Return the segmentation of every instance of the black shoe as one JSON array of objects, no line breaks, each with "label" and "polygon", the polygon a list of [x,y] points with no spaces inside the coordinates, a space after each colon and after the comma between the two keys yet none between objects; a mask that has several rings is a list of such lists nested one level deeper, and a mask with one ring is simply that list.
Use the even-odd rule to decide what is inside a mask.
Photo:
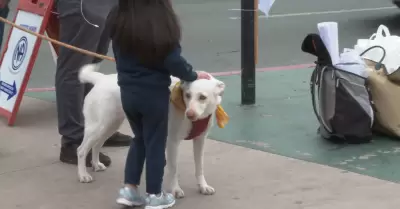
[{"label": "black shoe", "polygon": [[[61,148],[60,157],[60,161],[64,163],[70,164],[77,165],[78,162],[77,157],[77,148],[80,146],[76,145],[63,145]],[[100,152],[99,159],[101,163],[102,163],[107,167],[109,167],[111,165],[111,161],[110,157],[107,156]],[[91,163],[92,156],[91,151],[90,151],[86,159],[86,165],[87,167],[91,167],[92,166]]]},{"label": "black shoe", "polygon": [[132,142],[132,137],[121,133],[120,132],[116,132],[105,142],[104,146],[113,147],[117,147],[130,146],[131,140]]}]

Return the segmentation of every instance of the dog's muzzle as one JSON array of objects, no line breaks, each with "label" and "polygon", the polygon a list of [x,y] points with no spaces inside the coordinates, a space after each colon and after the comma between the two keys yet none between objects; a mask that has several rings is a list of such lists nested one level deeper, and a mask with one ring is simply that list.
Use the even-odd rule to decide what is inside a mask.
[{"label": "dog's muzzle", "polygon": [[189,120],[194,121],[198,118],[197,117],[195,111],[194,111],[190,109],[186,111],[186,116]]}]

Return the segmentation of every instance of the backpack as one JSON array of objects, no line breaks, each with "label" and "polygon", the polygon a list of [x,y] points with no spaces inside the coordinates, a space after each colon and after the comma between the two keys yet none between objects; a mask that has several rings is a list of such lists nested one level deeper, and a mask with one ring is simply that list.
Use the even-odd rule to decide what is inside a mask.
[{"label": "backpack", "polygon": [[372,127],[374,120],[374,113],[371,102],[371,98],[366,83],[366,79],[354,74],[340,70],[332,66],[318,64],[311,75],[310,84],[310,88],[313,110],[320,124],[318,131],[323,138],[335,143],[342,143],[357,144],[370,142],[372,138]]},{"label": "backpack", "polygon": [[[319,134],[324,138],[332,142],[337,143],[358,144],[370,142],[373,136],[372,129],[374,121],[374,110],[369,90],[367,84],[367,79],[356,74],[339,69],[330,62],[329,54],[323,48],[318,49],[323,52],[318,54],[318,50],[313,51],[313,54],[317,55],[318,59],[316,66],[312,73],[310,80],[310,90],[313,109],[320,125],[318,129]],[[314,49],[318,38],[314,34],[311,38]],[[358,63],[339,63],[342,65],[350,65]],[[303,51],[309,52],[305,46],[303,41]],[[370,47],[367,51],[376,47]]]}]

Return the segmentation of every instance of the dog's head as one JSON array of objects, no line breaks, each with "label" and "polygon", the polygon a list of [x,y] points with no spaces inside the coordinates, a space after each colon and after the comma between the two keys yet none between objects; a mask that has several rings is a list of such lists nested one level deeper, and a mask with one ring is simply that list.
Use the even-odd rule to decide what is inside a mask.
[{"label": "dog's head", "polygon": [[205,118],[212,114],[216,111],[217,105],[221,104],[222,100],[222,95],[225,88],[225,84],[221,81],[211,76],[210,80],[205,79],[201,79],[191,82],[182,82],[181,85],[183,95],[183,99],[186,107],[185,114],[188,119],[193,121]]}]

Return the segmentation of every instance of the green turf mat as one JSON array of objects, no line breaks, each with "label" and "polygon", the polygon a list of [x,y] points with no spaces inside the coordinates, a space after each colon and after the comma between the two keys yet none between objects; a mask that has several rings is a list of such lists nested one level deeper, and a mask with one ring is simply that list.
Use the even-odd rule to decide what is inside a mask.
[{"label": "green turf mat", "polygon": [[[219,77],[226,83],[227,87],[224,97],[223,106],[230,116],[230,122],[225,129],[214,128],[211,134],[211,138],[221,141],[246,147],[256,149],[294,158],[322,164],[376,177],[382,179],[393,181],[400,181],[400,166],[396,166],[400,159],[400,142],[386,138],[376,137],[372,143],[363,145],[334,145],[318,137],[316,131],[318,124],[312,109],[309,92],[309,77],[312,69],[276,71],[257,73],[257,104],[253,107],[240,107],[240,76]],[[263,162],[255,159],[258,164]]]}]

